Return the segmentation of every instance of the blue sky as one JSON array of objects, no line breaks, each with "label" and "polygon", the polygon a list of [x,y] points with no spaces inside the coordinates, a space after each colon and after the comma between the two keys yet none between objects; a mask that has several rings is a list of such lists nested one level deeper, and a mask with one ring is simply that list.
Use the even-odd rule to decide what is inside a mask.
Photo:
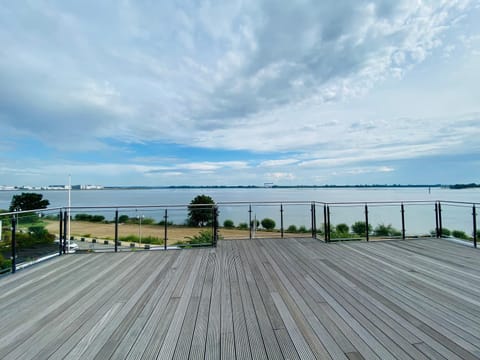
[{"label": "blue sky", "polygon": [[73,1],[2,1],[0,11],[0,185],[43,185],[65,183],[70,173],[74,184],[133,185],[260,185],[267,181],[281,185],[304,184],[464,183],[480,181],[480,0],[324,1],[248,1]]}]

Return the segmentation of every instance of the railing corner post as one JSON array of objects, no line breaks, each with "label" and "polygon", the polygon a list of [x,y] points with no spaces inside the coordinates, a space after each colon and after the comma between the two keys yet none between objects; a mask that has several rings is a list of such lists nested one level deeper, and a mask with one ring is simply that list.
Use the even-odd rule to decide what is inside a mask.
[{"label": "railing corner post", "polygon": [[114,246],[115,252],[118,252],[118,232],[119,218],[119,214],[118,209],[116,209],[115,214],[115,238],[114,240],[115,244]]},{"label": "railing corner post", "polygon": [[249,212],[248,210],[249,214],[249,239],[252,240],[252,225],[253,227],[252,218],[252,212],[251,203],[249,206]]},{"label": "railing corner post", "polygon": [[315,209],[315,205],[312,201],[311,206],[311,228],[312,238],[315,239],[316,239],[316,218]]},{"label": "railing corner post", "polygon": [[477,214],[476,211],[476,207],[474,203],[472,208],[473,222],[473,236],[474,248],[477,248],[477,225],[476,218]]},{"label": "railing corner post", "polygon": [[330,208],[327,204],[326,211],[327,209],[327,223],[326,236],[327,242],[330,242],[331,240],[331,232],[330,215]]},{"label": "railing corner post", "polygon": [[59,215],[59,252],[59,256],[61,256],[63,252],[63,215],[62,210],[60,210]]},{"label": "railing corner post", "polygon": [[218,219],[218,209],[217,205],[214,205],[213,209],[214,215],[214,219],[213,224],[214,224],[213,243],[213,247],[215,247],[217,246],[218,236],[218,230],[219,226]]},{"label": "railing corner post", "polygon": [[[67,252],[67,240],[68,214],[67,210],[65,210],[64,213],[64,217],[63,236],[63,253],[66,254]],[[68,253],[70,250],[71,249],[68,249]]]},{"label": "railing corner post", "polygon": [[12,255],[11,264],[11,269],[12,273],[16,273],[16,224],[17,220],[14,214],[12,217],[12,227],[11,246],[11,257]]},{"label": "railing corner post", "polygon": [[280,204],[280,216],[281,224],[280,228],[281,232],[281,238],[284,238],[284,221],[283,214],[284,210],[283,208],[283,204]]},{"label": "railing corner post", "polygon": [[366,240],[368,243],[369,239],[369,227],[368,210],[368,206],[369,205],[365,204],[365,232]]},{"label": "railing corner post", "polygon": [[168,231],[168,211],[169,210],[165,209],[164,218],[164,250],[167,250]]},{"label": "railing corner post", "polygon": [[441,238],[443,235],[442,215],[442,213],[441,204],[442,203],[438,202],[438,211],[439,229],[439,237]]}]

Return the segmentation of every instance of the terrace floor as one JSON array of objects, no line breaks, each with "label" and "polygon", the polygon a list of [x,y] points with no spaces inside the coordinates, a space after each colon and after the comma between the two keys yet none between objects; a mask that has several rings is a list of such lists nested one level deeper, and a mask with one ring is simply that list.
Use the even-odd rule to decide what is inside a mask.
[{"label": "terrace floor", "polygon": [[480,359],[480,251],[438,239],[327,244],[311,239],[220,240],[217,249],[203,249],[66,255],[0,279],[0,359],[8,359],[317,359]]}]

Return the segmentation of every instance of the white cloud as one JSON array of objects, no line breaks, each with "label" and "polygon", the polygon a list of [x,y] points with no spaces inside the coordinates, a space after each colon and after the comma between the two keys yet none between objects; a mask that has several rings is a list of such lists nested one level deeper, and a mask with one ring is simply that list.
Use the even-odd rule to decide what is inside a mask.
[{"label": "white cloud", "polygon": [[259,164],[259,167],[281,167],[287,165],[291,165],[299,162],[298,161],[297,159],[280,159],[278,160],[268,160],[264,161]]},{"label": "white cloud", "polygon": [[199,162],[183,159],[165,163],[138,159],[124,166],[111,165],[113,174],[121,173],[179,175],[188,171],[217,175],[225,171],[269,168],[269,175],[292,180],[293,169],[309,170],[347,165],[356,169],[358,162],[405,159],[477,150],[479,103],[473,94],[478,94],[478,66],[474,60],[465,60],[463,50],[469,55],[479,50],[478,1],[357,1],[309,0],[301,2],[254,0],[224,2],[215,0],[179,4],[171,1],[146,4],[125,1],[99,4],[87,1],[77,4],[59,1],[36,3],[8,2],[0,8],[0,131],[14,139],[34,138],[55,149],[66,149],[79,153],[87,149],[105,153],[114,149],[109,143],[171,143],[219,150],[243,150],[265,154],[257,165],[249,159],[237,161],[217,161],[210,159]]},{"label": "white cloud", "polygon": [[[468,2],[414,2],[405,0],[393,3],[378,1],[365,4],[354,1],[310,1],[303,4],[269,2],[200,2],[198,8],[192,5],[176,6],[166,3],[147,8],[139,4],[125,3],[116,8],[100,7],[92,18],[88,2],[79,7],[60,2],[41,7],[9,4],[0,14],[2,21],[0,36],[6,50],[0,68],[0,74],[12,73],[9,85],[14,81],[18,83],[18,96],[25,95],[35,78],[43,83],[41,90],[34,95],[63,104],[72,113],[77,105],[66,97],[73,92],[75,98],[85,101],[92,110],[91,116],[103,117],[106,111],[115,115],[99,126],[91,135],[105,137],[112,129],[111,122],[121,124],[118,136],[143,140],[147,134],[154,139],[186,142],[184,131],[201,135],[203,128],[216,129],[220,127],[234,131],[239,124],[255,126],[255,120],[281,106],[311,100],[320,103],[339,100],[360,94],[391,73],[396,74],[425,59],[430,51],[441,44],[440,36],[463,11],[468,11]],[[8,19],[13,14],[22,13],[17,24]],[[291,120],[279,117],[276,122],[283,127]],[[53,125],[62,119],[54,112],[50,118]],[[26,114],[39,111],[26,103]],[[173,7],[175,16],[165,16]],[[76,91],[73,83],[84,84]]]}]

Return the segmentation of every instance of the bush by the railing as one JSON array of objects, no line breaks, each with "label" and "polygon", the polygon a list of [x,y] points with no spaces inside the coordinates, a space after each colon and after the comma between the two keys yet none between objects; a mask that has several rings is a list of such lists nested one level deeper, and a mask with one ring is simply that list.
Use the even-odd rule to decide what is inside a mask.
[{"label": "bush by the railing", "polygon": [[[11,217],[9,216],[2,216],[0,219],[2,222],[3,229],[9,229],[11,226]],[[3,213],[8,212],[7,210],[0,210],[0,214]]]},{"label": "bush by the railing", "polygon": [[394,236],[400,236],[403,234],[398,230],[394,228],[393,228],[391,224],[387,225],[383,224],[380,224],[375,227],[373,234],[375,236],[387,236],[385,237]]},{"label": "bush by the railing", "polygon": [[235,226],[233,220],[229,219],[227,219],[223,222],[223,226],[228,229],[233,229]]},{"label": "bush by the railing", "polygon": [[[366,232],[366,223],[363,221],[356,221],[351,227],[352,230],[354,234],[361,236],[365,236]],[[368,232],[371,233],[372,231],[372,227],[370,223],[368,226]]]},{"label": "bush by the railing", "polygon": [[307,233],[310,231],[305,227],[307,226],[302,225],[298,228],[298,232],[301,233]]},{"label": "bush by the railing", "polygon": [[335,226],[335,231],[342,234],[348,234],[349,232],[349,226],[347,224],[343,223],[342,223]]},{"label": "bush by the railing", "polygon": [[442,228],[442,236],[451,236],[451,231],[447,228]]},{"label": "bush by the railing", "polygon": [[11,228],[9,227],[3,227],[2,230],[2,237],[0,240],[0,247],[2,243],[4,244],[8,243],[8,245],[11,241]]},{"label": "bush by the railing", "polygon": [[471,238],[463,231],[457,230],[453,230],[452,232],[452,236],[458,239],[468,240]]},{"label": "bush by the railing", "polygon": [[272,230],[275,228],[275,224],[276,225],[274,220],[269,218],[264,218],[261,222],[262,227],[267,230]]},{"label": "bush by the railing", "polygon": [[140,237],[136,235],[129,235],[125,236],[122,236],[118,239],[123,242],[138,243],[143,242],[141,243],[156,244],[162,244],[164,243],[164,239],[157,237],[152,236],[148,236],[142,237],[140,242]]},{"label": "bush by the railing", "polygon": [[298,231],[296,225],[289,225],[287,229],[285,230],[288,232],[292,233],[296,233]]},{"label": "bush by the railing", "polygon": [[210,230],[203,230],[199,232],[199,234],[193,236],[185,237],[185,238],[189,244],[194,244],[211,243],[213,238],[213,234],[212,230],[208,229]]},{"label": "bush by the railing", "polygon": [[26,213],[17,216],[17,226],[20,227],[20,226],[24,228],[27,227],[36,225],[43,224],[43,221],[41,219],[38,215],[39,214],[31,213]]},{"label": "bush by the railing", "polygon": [[258,220],[254,221],[256,220],[252,220],[250,223],[251,226],[257,228],[261,227],[260,226],[260,221]]},{"label": "bush by the railing", "polygon": [[[165,226],[165,220],[162,220],[158,222],[158,225],[163,226]],[[172,221],[168,221],[166,222],[167,226],[174,226],[174,223]]]},{"label": "bush by the railing", "polygon": [[155,219],[148,217],[141,217],[143,218],[135,217],[129,217],[127,222],[125,223],[132,224],[140,224],[140,221],[142,225],[152,225],[156,223]]},{"label": "bush by the railing", "polygon": [[31,246],[44,244],[45,245],[49,245],[54,243],[55,237],[54,235],[49,233],[41,224],[37,226],[33,226],[29,227],[27,232],[20,232],[16,233],[16,240],[18,248],[26,248]]},{"label": "bush by the railing", "polygon": [[[204,230],[200,231],[197,235],[186,237],[185,236],[186,241],[182,242],[183,241],[176,242],[175,245],[182,247],[188,247],[192,245],[209,245],[212,243],[213,237],[213,231],[210,229],[206,230]],[[219,234],[218,238],[219,240],[223,238]]]},{"label": "bush by the railing", "polygon": [[248,228],[249,228],[247,223],[239,223],[238,225],[238,229],[243,230],[248,230]]},{"label": "bush by the railing", "polygon": [[77,221],[99,222],[101,222],[105,221],[105,217],[103,215],[99,215],[81,214],[76,214],[74,218]]},{"label": "bush by the railing", "polygon": [[5,259],[1,253],[0,256],[0,270],[11,268],[12,264],[10,259]]},{"label": "bush by the railing", "polygon": [[330,239],[347,239],[353,236],[349,233],[349,226],[346,224],[342,223],[334,226],[333,223],[330,227]]}]

